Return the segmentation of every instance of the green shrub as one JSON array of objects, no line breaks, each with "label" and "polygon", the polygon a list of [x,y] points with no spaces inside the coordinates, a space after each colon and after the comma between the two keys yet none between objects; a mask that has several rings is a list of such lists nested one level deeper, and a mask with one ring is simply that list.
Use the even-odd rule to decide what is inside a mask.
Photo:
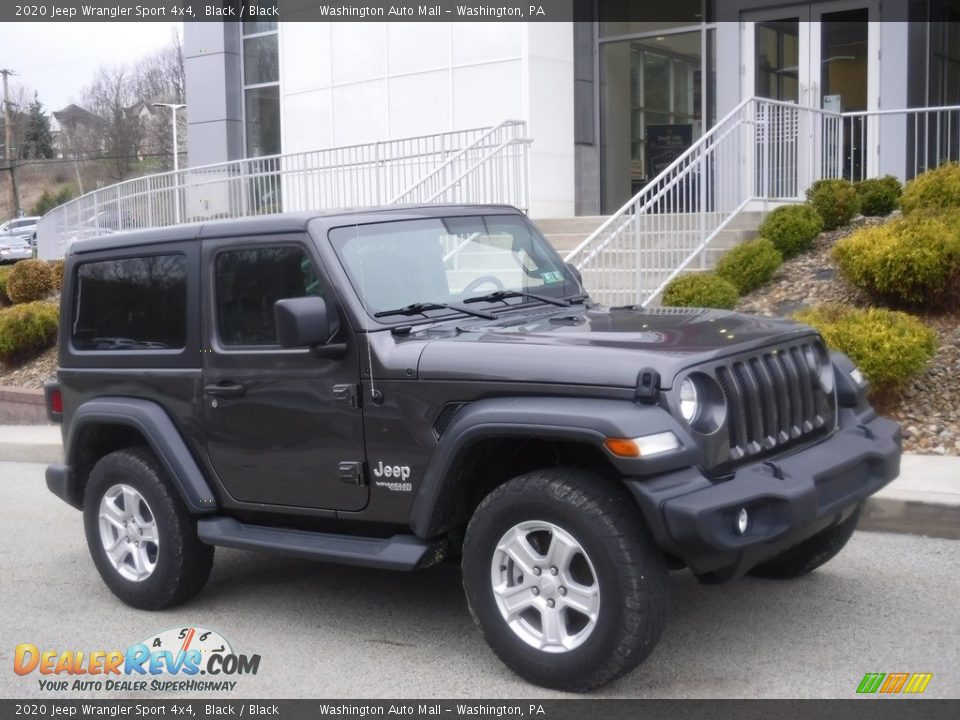
[{"label": "green shrub", "polygon": [[884,216],[889,214],[897,208],[902,191],[902,186],[899,180],[890,174],[881,178],[861,180],[854,185],[860,200],[860,212],[866,216]]},{"label": "green shrub", "polygon": [[774,210],[768,215],[759,228],[759,235],[770,240],[785,260],[807,251],[823,228],[823,221],[813,205],[805,204],[782,206]]},{"label": "green shrub", "polygon": [[0,266],[0,305],[8,304],[10,301],[7,292],[7,282],[10,274],[14,266]]},{"label": "green shrub", "polygon": [[828,346],[848,355],[870,382],[874,393],[882,394],[895,390],[912,377],[922,372],[937,350],[937,337],[934,331],[909,314],[877,308],[863,310],[841,305],[824,305],[799,312],[793,318],[816,328],[822,334]]},{"label": "green shrub", "polygon": [[7,280],[6,292],[10,300],[14,303],[27,303],[42,299],[53,289],[53,272],[48,264],[44,261],[35,259],[30,260],[23,260],[15,264]]},{"label": "green shrub", "polygon": [[57,332],[59,311],[56,305],[44,302],[33,302],[0,309],[0,362],[9,364],[22,362],[42,352],[55,342]]},{"label": "green shrub", "polygon": [[67,184],[51,192],[50,188],[45,188],[36,202],[30,209],[30,215],[37,216],[42,216],[54,208],[69,201],[76,196],[76,191],[73,185]]},{"label": "green shrub", "polygon": [[50,261],[49,263],[52,275],[52,285],[53,289],[60,291],[62,288],[65,261],[61,258],[60,260]]},{"label": "green shrub", "polygon": [[743,243],[725,253],[716,266],[715,273],[735,286],[740,294],[744,294],[768,282],[782,264],[783,258],[772,242],[765,238],[758,238]]},{"label": "green shrub", "polygon": [[906,184],[900,202],[902,210],[906,214],[919,210],[931,210],[960,208],[960,166],[956,163],[946,163],[933,170],[928,171],[917,176]]},{"label": "green shrub", "polygon": [[852,183],[842,179],[828,179],[814,182],[806,191],[807,199],[823,220],[823,230],[831,230],[846,224],[856,216],[860,209],[859,197]]},{"label": "green shrub", "polygon": [[661,303],[666,306],[701,307],[711,308],[730,309],[734,307],[738,298],[738,292],[736,286],[712,273],[696,273],[677,277],[668,284],[664,290]]},{"label": "green shrub", "polygon": [[927,213],[916,213],[910,216],[895,219],[883,225],[863,228],[840,240],[833,249],[833,256],[844,275],[853,285],[879,298],[896,304],[919,305],[941,305],[956,295],[960,271],[960,220],[956,214],[934,215]]}]

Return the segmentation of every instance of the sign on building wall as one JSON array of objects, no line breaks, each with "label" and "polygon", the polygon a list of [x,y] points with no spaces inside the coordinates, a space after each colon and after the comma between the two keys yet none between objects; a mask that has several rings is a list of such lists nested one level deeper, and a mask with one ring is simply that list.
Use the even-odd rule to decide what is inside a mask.
[{"label": "sign on building wall", "polygon": [[692,143],[692,124],[661,124],[647,126],[646,144],[650,178],[655,177],[681,155]]}]

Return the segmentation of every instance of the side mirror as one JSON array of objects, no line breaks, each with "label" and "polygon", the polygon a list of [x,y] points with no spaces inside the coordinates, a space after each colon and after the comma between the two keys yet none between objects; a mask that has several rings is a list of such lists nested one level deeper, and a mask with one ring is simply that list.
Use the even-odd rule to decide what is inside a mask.
[{"label": "side mirror", "polygon": [[579,284],[582,286],[583,284],[582,276],[578,268],[571,263],[567,263],[566,265],[571,274],[575,277]]},{"label": "side mirror", "polygon": [[278,343],[285,348],[308,347],[327,345],[339,330],[339,320],[336,313],[332,312],[323,298],[308,296],[305,297],[282,299],[275,302],[274,308]]}]

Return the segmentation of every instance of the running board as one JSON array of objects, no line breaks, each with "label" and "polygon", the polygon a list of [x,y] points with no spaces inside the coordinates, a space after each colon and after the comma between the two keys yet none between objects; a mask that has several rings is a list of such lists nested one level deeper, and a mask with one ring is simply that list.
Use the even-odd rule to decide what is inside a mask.
[{"label": "running board", "polygon": [[367,567],[407,571],[429,563],[420,563],[424,556],[434,545],[412,535],[398,535],[388,538],[369,538],[243,524],[230,517],[200,518],[197,526],[199,539],[207,544],[249,550],[267,551],[328,562]]}]

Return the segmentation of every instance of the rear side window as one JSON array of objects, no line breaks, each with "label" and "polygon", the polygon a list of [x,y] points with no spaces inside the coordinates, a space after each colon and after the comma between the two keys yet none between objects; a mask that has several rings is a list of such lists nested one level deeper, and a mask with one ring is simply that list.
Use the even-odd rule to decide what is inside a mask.
[{"label": "rear side window", "polygon": [[187,258],[181,254],[168,254],[86,263],[78,266],[72,323],[72,338],[75,349],[109,351],[182,349],[186,346],[187,323]]},{"label": "rear side window", "polygon": [[302,248],[289,246],[222,251],[215,257],[218,336],[224,346],[277,346],[274,305],[277,300],[311,295],[322,296],[322,289],[312,262]]}]

